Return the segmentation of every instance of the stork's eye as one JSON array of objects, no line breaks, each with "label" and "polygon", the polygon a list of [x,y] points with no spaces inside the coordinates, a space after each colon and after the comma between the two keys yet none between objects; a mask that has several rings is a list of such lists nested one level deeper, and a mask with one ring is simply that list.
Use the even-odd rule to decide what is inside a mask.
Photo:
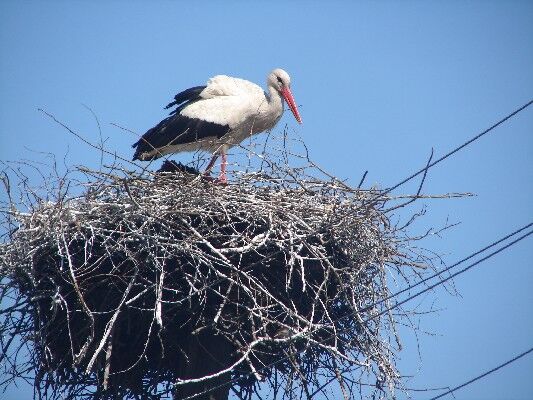
[{"label": "stork's eye", "polygon": [[282,77],[281,79],[278,75],[277,79],[278,83],[283,84]]}]

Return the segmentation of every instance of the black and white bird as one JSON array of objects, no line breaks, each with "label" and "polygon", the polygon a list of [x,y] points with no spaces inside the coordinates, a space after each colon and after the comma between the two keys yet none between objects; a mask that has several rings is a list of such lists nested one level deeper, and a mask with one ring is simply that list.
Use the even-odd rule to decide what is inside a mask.
[{"label": "black and white bird", "polygon": [[166,108],[176,107],[167,118],[149,130],[133,145],[136,150],[132,160],[154,160],[166,154],[200,150],[212,152],[213,156],[205,172],[209,173],[220,154],[222,159],[219,181],[226,182],[227,150],[243,141],[247,137],[273,128],[280,119],[284,110],[283,100],[285,100],[298,122],[302,122],[290,88],[290,77],[283,69],[275,69],[268,75],[267,82],[268,92],[264,92],[261,87],[249,81],[223,75],[218,75],[208,80],[207,85],[194,87],[177,94],[174,99]]}]

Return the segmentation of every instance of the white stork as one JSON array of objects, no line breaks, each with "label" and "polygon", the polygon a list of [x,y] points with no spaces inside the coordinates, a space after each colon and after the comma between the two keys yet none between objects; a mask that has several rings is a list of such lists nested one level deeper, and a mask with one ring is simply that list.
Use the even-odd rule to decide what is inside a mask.
[{"label": "white stork", "polygon": [[284,109],[282,98],[285,100],[298,122],[302,122],[290,89],[290,77],[283,69],[275,69],[267,77],[268,93],[264,92],[259,86],[246,80],[220,75],[209,79],[206,86],[197,86],[178,93],[166,108],[177,106],[168,117],[149,130],[133,146],[136,150],[132,160],[153,160],[170,153],[202,150],[212,152],[213,156],[205,173],[209,173],[219,155],[223,156],[219,181],[226,183],[227,150],[238,144],[251,135],[273,128],[282,116]]}]

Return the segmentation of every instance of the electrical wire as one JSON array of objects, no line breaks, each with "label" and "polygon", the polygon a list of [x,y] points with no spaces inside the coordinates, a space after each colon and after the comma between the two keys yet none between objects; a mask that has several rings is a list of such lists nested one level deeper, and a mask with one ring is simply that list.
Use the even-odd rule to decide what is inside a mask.
[{"label": "electrical wire", "polygon": [[454,149],[438,159],[430,163],[425,167],[419,170],[403,180],[391,187],[385,190],[385,192],[380,193],[380,196],[387,194],[411,180],[421,174],[425,171],[443,161],[452,155],[479,139],[493,130],[497,127],[528,107],[533,104],[533,100],[531,100],[515,110],[491,126]]},{"label": "electrical wire", "polygon": [[511,359],[484,373],[458,386],[430,399],[431,400],[436,400],[454,392],[457,390],[462,388],[488,375],[508,365],[530,353],[533,351],[533,347],[529,349]]},{"label": "electrical wire", "polygon": [[420,285],[434,278],[439,276],[448,271],[473,258],[478,255],[495,246],[514,236],[532,226],[533,226],[533,222],[532,222],[524,226],[488,245],[440,271],[419,281],[414,284],[410,285],[403,289],[382,299],[375,303],[361,310],[363,312],[380,304],[387,301]]}]

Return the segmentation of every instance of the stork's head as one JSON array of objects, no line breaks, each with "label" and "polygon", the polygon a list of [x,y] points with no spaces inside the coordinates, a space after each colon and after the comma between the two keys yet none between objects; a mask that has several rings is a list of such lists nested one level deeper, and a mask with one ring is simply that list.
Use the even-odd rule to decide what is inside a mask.
[{"label": "stork's head", "polygon": [[300,116],[292,94],[290,88],[290,78],[287,72],[279,68],[274,70],[269,74],[267,82],[269,86],[270,86],[277,90],[287,103],[293,114],[296,120],[300,123],[303,123]]}]

